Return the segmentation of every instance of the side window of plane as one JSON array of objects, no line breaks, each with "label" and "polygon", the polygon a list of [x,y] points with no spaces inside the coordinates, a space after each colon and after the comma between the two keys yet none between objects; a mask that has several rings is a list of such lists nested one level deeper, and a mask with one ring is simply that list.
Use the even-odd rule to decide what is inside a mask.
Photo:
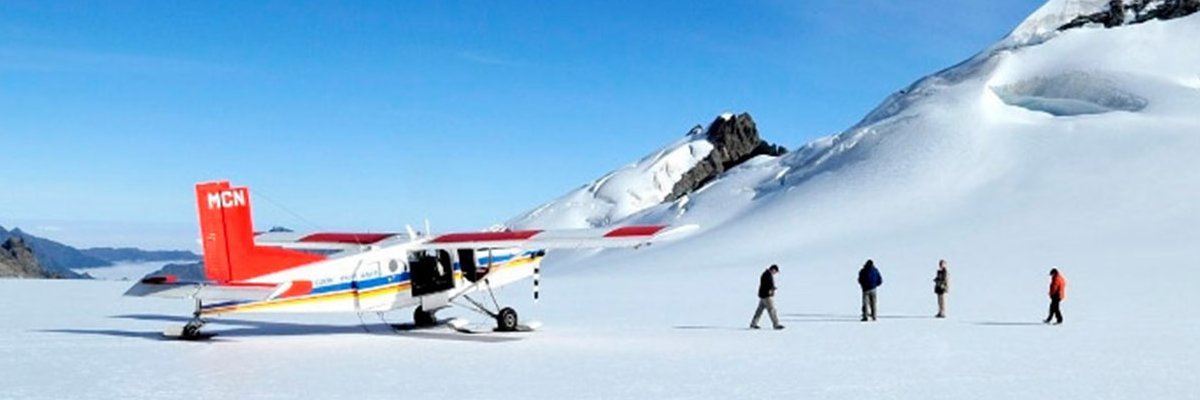
[{"label": "side window of plane", "polygon": [[438,273],[439,277],[447,277],[451,275],[453,270],[452,266],[453,264],[450,253],[445,250],[438,250],[437,254],[438,266]]},{"label": "side window of plane", "polygon": [[[388,264],[388,273],[391,277],[402,273],[401,268],[401,261],[397,259],[391,259]],[[407,272],[407,265],[403,265],[404,272]]]}]

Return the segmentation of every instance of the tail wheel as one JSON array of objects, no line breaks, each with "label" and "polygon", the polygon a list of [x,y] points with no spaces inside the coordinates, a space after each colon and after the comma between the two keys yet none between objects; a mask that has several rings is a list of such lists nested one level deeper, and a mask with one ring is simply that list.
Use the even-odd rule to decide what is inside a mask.
[{"label": "tail wheel", "polygon": [[497,316],[497,326],[498,330],[507,332],[516,331],[518,327],[518,322],[519,322],[517,313],[514,309],[506,307],[501,310],[500,311]]},{"label": "tail wheel", "polygon": [[424,311],[422,307],[418,307],[414,310],[413,317],[413,321],[416,326],[421,327],[425,327],[432,326],[436,324],[436,318],[434,313]]}]

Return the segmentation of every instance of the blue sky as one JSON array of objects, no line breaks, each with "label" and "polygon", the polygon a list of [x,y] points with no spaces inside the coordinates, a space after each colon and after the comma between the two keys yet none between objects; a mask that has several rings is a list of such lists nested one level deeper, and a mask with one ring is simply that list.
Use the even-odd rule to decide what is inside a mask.
[{"label": "blue sky", "polygon": [[5,168],[0,178],[0,226],[17,226],[79,245],[187,246],[194,238],[193,183],[227,178],[253,189],[257,224],[310,229],[398,230],[427,218],[440,230],[474,230],[503,221],[650,152],[725,111],[752,113],[765,137],[790,148],[849,127],[892,92],[925,75],[957,63],[998,40],[1043,2],[1039,0],[857,0],[729,2],[691,1],[629,2],[438,1],[434,2],[138,2],[116,1],[76,2],[6,1],[0,7],[0,140]]}]

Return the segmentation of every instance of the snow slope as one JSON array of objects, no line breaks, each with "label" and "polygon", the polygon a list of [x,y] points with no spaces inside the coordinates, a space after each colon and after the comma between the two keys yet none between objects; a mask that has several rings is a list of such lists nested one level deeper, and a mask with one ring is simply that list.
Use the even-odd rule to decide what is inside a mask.
[{"label": "snow slope", "polygon": [[[674,186],[689,171],[711,153],[714,147],[705,134],[706,130],[696,127],[683,138],[636,162],[622,167],[595,181],[579,188],[562,197],[507,222],[505,226],[517,229],[532,227],[557,227],[567,229],[578,229],[608,226],[633,214],[659,204],[670,195]],[[732,118],[732,113],[721,116],[727,120]]]},{"label": "snow slope", "polygon": [[1200,67],[1200,43],[1189,39],[1200,34],[1200,18],[1193,16],[1169,21],[1155,21],[1112,29],[1078,29],[1060,33],[1044,43],[1018,47],[996,46],[967,61],[929,77],[890,97],[856,126],[836,136],[820,139],[778,160],[765,159],[734,170],[682,203],[661,205],[631,217],[627,222],[701,224],[704,233],[677,246],[706,253],[701,259],[724,265],[751,251],[771,259],[805,257],[834,243],[861,247],[875,239],[924,241],[931,245],[945,239],[944,248],[970,246],[986,251],[1010,243],[1060,243],[1060,253],[1092,253],[1116,247],[1170,247],[1198,239],[1200,174],[1193,161],[1200,148],[1200,93],[1193,85]]},{"label": "snow slope", "polygon": [[1110,0],[1050,0],[1023,21],[1002,43],[1010,46],[1036,44],[1054,37],[1058,28],[1070,22],[1078,16],[1091,14],[1100,11],[1108,4]]}]

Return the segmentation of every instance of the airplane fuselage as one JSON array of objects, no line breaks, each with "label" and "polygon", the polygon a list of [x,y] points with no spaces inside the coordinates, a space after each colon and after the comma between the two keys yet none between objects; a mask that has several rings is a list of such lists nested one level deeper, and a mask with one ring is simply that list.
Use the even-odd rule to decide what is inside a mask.
[{"label": "airplane fuselage", "polygon": [[498,287],[532,276],[544,256],[544,252],[515,249],[486,249],[466,251],[452,251],[422,248],[421,241],[380,247],[368,246],[361,252],[304,265],[248,280],[245,284],[286,285],[268,299],[260,301],[237,301],[202,304],[201,314],[205,316],[249,312],[381,312],[419,306],[426,310],[435,310],[446,306],[450,300],[485,286]]}]

